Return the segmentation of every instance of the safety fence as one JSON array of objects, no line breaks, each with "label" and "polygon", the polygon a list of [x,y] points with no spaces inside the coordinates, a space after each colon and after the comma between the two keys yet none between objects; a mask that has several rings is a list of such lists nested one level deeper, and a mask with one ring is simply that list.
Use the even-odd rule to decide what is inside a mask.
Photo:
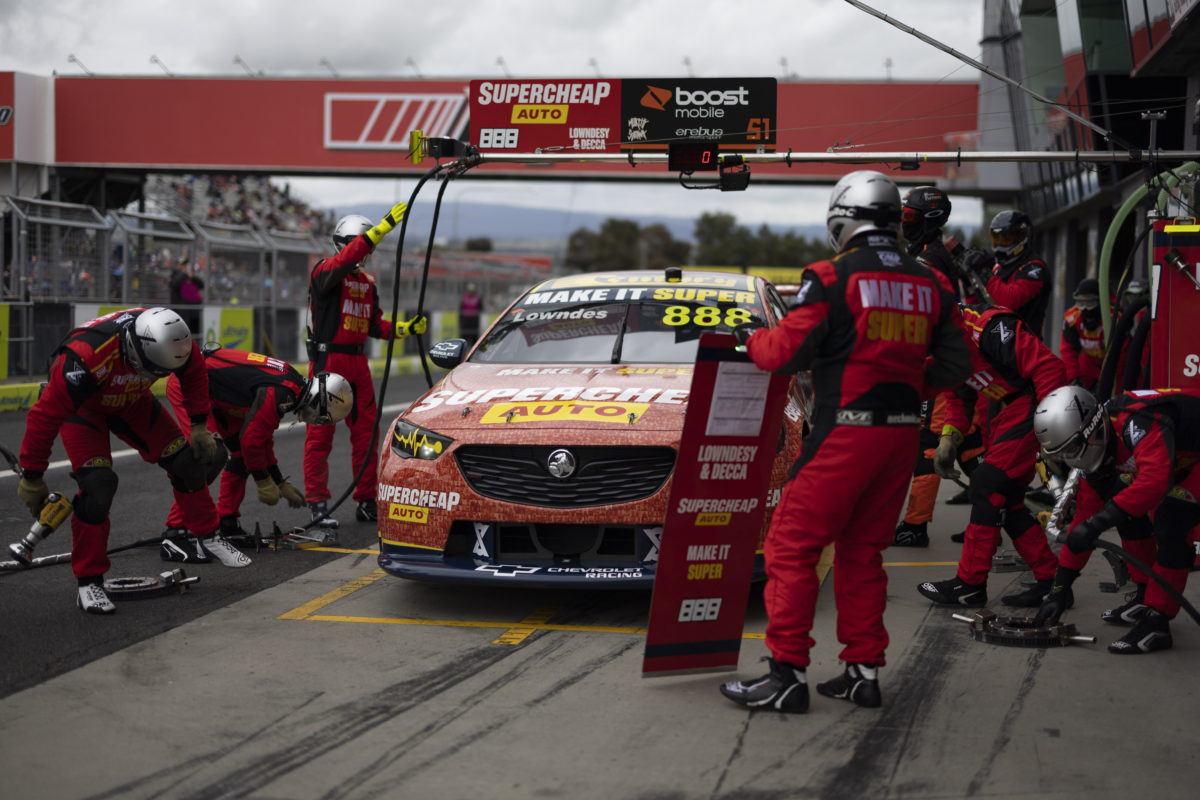
[{"label": "safety fence", "polygon": [[[174,308],[186,319],[196,338],[272,354],[294,362],[304,361],[304,330],[308,323],[308,277],[317,261],[332,254],[332,244],[307,233],[270,229],[256,225],[197,221],[176,215],[120,211],[102,214],[93,207],[5,195],[0,206],[0,250],[3,254],[3,275],[0,279],[0,378],[41,375],[56,345],[74,325],[118,308],[160,305]],[[436,252],[431,259],[422,308],[438,321],[426,341],[456,335],[458,302],[470,284],[485,298],[485,308],[493,314],[524,288],[551,275],[551,259],[545,256]],[[403,256],[400,278],[400,313],[407,318],[418,309],[425,258],[424,243]],[[390,315],[395,279],[396,239],[385,239],[366,265],[377,278],[383,312]],[[415,353],[415,343],[406,343],[405,353]]]}]

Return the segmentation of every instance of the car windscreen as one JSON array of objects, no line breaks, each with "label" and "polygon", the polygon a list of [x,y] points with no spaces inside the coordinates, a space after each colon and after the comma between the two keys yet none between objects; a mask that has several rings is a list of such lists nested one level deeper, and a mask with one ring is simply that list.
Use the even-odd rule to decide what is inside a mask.
[{"label": "car windscreen", "polygon": [[701,302],[676,298],[686,296],[682,287],[671,287],[664,299],[576,304],[518,304],[492,326],[471,357],[472,362],[499,363],[694,363],[699,337],[705,330],[726,332],[752,317],[765,318],[756,293],[747,291],[728,292],[733,300]]}]

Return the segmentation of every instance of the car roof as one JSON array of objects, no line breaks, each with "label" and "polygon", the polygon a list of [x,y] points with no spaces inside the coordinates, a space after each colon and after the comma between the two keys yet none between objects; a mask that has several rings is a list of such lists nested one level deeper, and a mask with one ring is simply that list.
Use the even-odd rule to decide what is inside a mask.
[{"label": "car roof", "polygon": [[529,292],[550,292],[592,287],[668,287],[723,288],[755,292],[762,278],[737,272],[683,269],[675,280],[668,278],[665,271],[655,270],[630,270],[591,272],[551,278],[532,287]]}]

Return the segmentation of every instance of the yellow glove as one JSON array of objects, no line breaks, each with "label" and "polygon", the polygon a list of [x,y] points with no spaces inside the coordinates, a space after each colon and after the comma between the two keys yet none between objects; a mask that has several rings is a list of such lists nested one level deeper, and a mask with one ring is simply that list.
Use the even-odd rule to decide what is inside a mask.
[{"label": "yellow glove", "polygon": [[257,492],[259,501],[267,505],[275,505],[279,502],[280,496],[280,488],[269,475],[261,479],[256,479]]},{"label": "yellow glove", "polygon": [[43,478],[31,479],[23,477],[19,481],[17,493],[19,500],[28,507],[33,515],[37,517],[50,492]]},{"label": "yellow glove", "polygon": [[373,246],[377,245],[387,233],[391,232],[403,219],[405,215],[407,206],[403,201],[395,205],[384,217],[377,225],[367,231],[366,234]]},{"label": "yellow glove", "polygon": [[294,485],[286,481],[284,481],[277,485],[279,493],[287,502],[290,508],[299,508],[304,506],[306,501],[304,496]]},{"label": "yellow glove", "polygon": [[204,422],[196,422],[191,427],[191,445],[201,462],[206,464],[211,462],[216,456],[217,451],[216,442],[213,436],[207,429]]},{"label": "yellow glove", "polygon": [[953,433],[941,435],[933,459],[934,472],[942,478],[956,479],[961,475],[955,466],[961,437]]},{"label": "yellow glove", "polygon": [[406,321],[398,321],[396,324],[396,339],[404,339],[413,333],[420,334],[425,334],[427,327],[427,319],[424,315],[419,314]]}]

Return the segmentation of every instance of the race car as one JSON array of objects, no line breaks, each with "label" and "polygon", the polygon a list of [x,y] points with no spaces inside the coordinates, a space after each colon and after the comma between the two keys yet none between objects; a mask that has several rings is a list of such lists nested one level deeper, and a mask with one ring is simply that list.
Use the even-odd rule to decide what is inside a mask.
[{"label": "race car", "polygon": [[[500,314],[471,350],[462,338],[439,342],[428,351],[435,364],[452,370],[393,421],[381,461],[377,498],[380,542],[379,565],[391,575],[420,580],[511,585],[601,588],[650,588],[653,581],[700,334],[726,331],[753,318],[774,327],[788,306],[764,278],[732,273],[670,268],[664,271],[597,272],[549,279],[530,288]],[[762,536],[801,444],[806,406],[812,396],[803,379],[792,380],[764,504],[769,511],[758,536],[760,575]]]}]

